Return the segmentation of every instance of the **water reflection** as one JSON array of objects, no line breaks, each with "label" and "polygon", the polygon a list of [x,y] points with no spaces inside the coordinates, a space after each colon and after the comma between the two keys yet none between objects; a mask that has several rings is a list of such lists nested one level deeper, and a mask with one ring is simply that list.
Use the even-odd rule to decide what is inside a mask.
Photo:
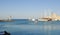
[{"label": "water reflection", "polygon": [[[60,24],[56,22],[39,22],[35,24],[33,23],[35,22],[29,22],[29,25],[28,23],[27,25],[28,22],[25,23],[27,24],[7,24],[0,25],[1,29],[0,27],[0,31],[6,30],[7,31],[11,33],[11,35],[60,35],[60,27],[59,29],[60,25]],[[55,24],[54,25],[54,23],[55,23]]]}]

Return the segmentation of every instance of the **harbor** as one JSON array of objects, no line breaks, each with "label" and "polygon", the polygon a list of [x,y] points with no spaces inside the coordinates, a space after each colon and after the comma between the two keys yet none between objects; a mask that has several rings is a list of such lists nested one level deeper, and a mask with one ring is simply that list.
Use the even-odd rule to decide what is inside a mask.
[{"label": "harbor", "polygon": [[60,0],[0,0],[0,35],[60,35]]},{"label": "harbor", "polygon": [[[38,17],[37,19],[33,17],[31,18],[32,17],[26,18],[30,21],[60,21],[60,16],[56,15],[58,14],[53,13],[49,16],[43,17]],[[0,19],[0,22],[7,22],[12,21],[12,16],[10,16],[6,19]]]}]

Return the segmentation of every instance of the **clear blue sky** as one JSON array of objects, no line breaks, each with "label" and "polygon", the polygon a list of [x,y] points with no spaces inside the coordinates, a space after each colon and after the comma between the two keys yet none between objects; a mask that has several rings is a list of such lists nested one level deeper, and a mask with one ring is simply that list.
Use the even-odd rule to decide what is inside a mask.
[{"label": "clear blue sky", "polygon": [[[35,18],[40,17],[44,15],[46,16],[50,14],[49,13],[53,12],[59,15],[60,15],[60,0],[0,0],[0,17],[13,16],[15,18],[27,18],[31,16],[34,16]],[[47,14],[47,15],[44,14],[48,13]]]}]

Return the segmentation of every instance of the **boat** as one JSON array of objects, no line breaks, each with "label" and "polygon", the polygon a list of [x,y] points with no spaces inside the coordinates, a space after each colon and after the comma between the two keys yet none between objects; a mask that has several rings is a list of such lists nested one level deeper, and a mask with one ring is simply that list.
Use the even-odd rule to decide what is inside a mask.
[{"label": "boat", "polygon": [[55,21],[59,20],[60,22],[60,16],[59,16],[54,13],[52,13],[51,16],[43,17],[38,19],[38,21]]}]

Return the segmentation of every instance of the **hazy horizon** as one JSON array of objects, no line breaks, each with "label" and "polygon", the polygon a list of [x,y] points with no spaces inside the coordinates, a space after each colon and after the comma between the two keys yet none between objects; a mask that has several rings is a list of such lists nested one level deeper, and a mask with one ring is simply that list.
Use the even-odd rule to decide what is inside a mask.
[{"label": "hazy horizon", "polygon": [[33,17],[35,18],[42,17],[44,14],[44,16],[48,16],[52,13],[51,12],[57,13],[55,14],[60,15],[60,0],[0,0],[0,18],[6,18],[8,16],[13,16],[13,18],[19,18],[17,19],[21,18],[19,19],[23,18],[27,18],[35,16]]}]

